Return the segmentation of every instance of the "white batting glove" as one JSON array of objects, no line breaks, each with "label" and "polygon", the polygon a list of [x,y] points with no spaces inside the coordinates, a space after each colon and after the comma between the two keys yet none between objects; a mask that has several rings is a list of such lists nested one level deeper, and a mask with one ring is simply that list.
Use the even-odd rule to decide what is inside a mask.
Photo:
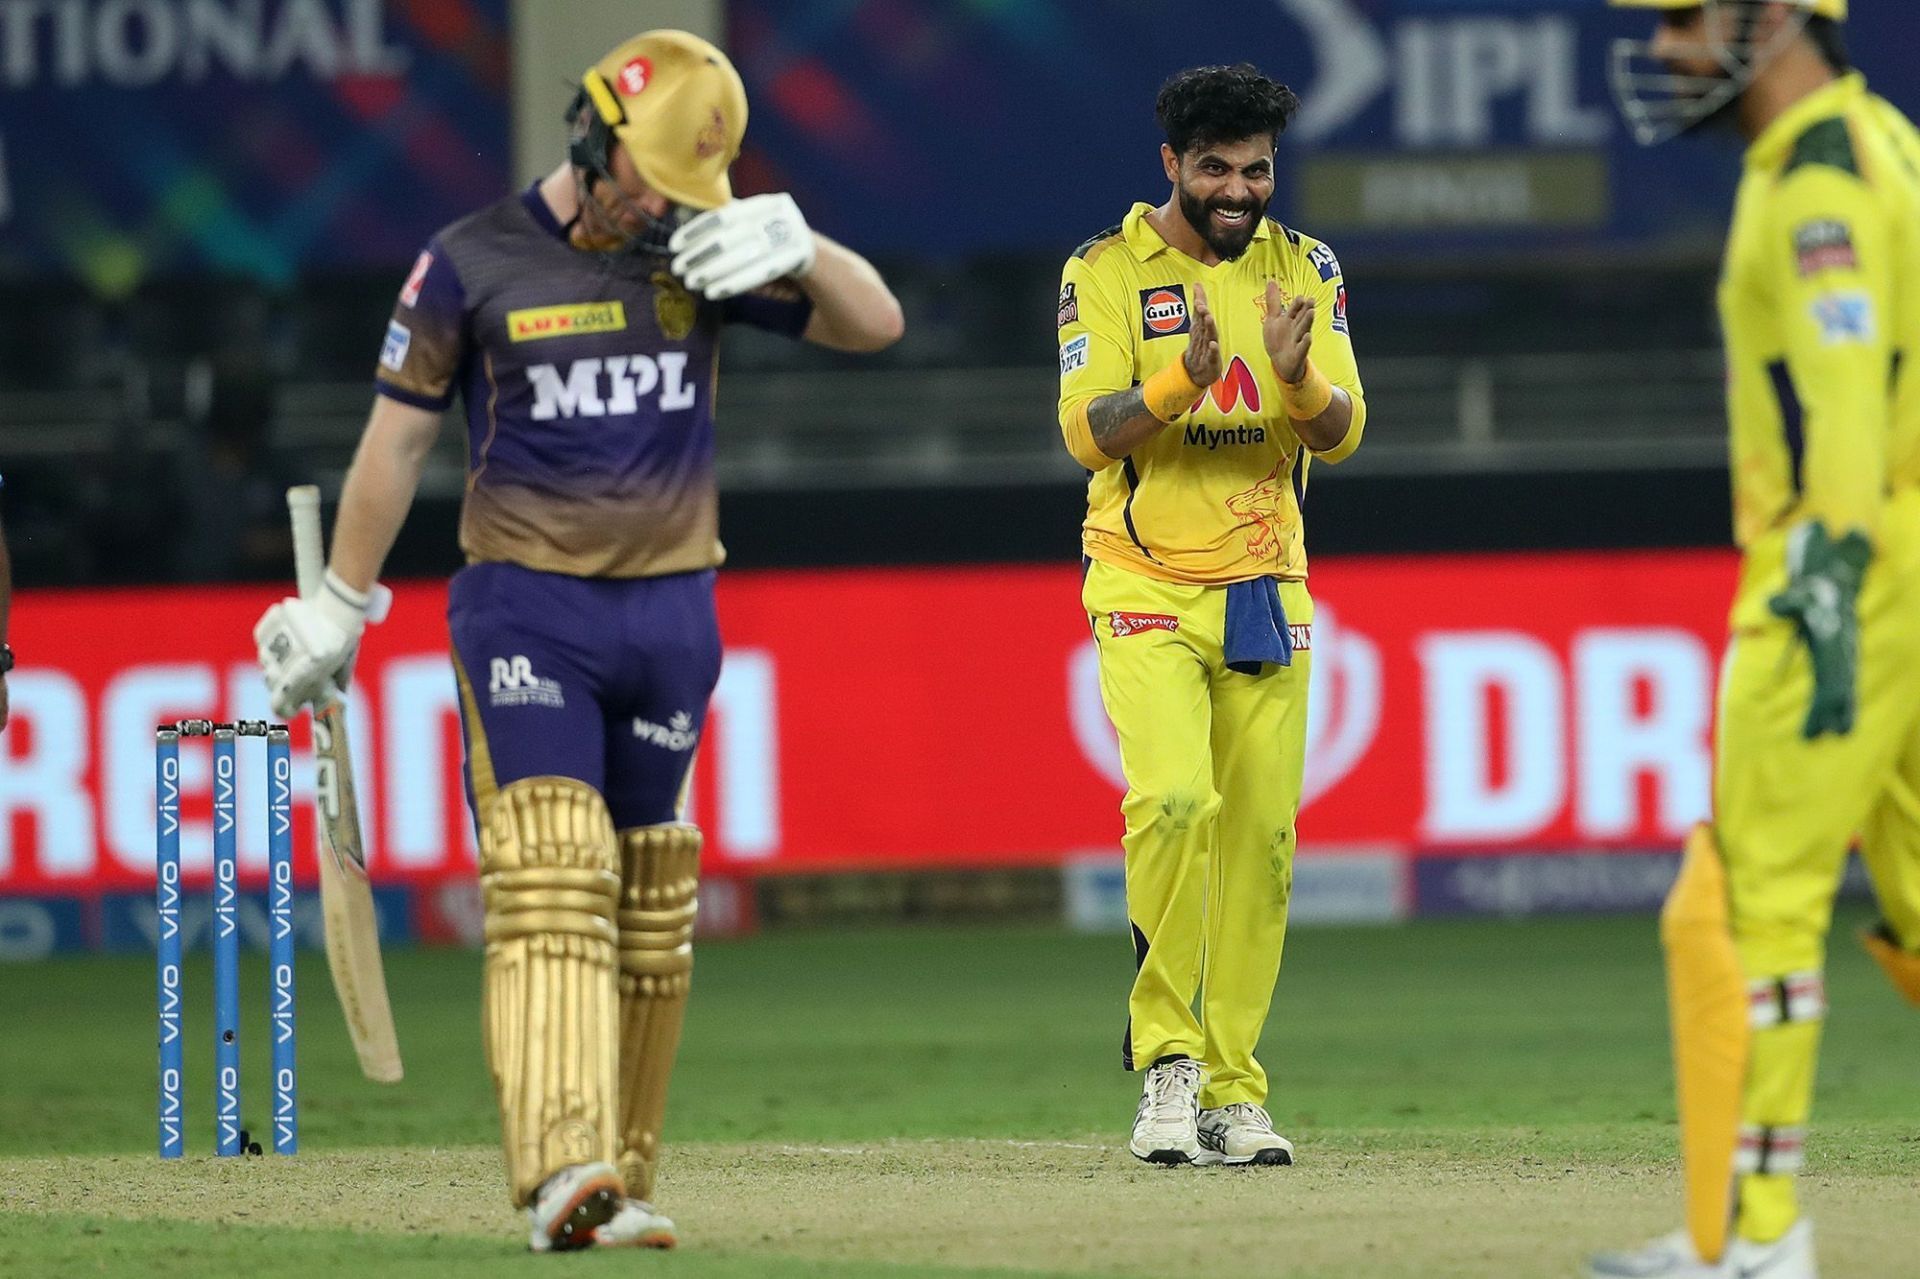
[{"label": "white batting glove", "polygon": [[368,621],[383,618],[392,594],[377,584],[371,593],[357,592],[328,569],[321,590],[311,599],[288,597],[268,608],[254,629],[258,660],[267,684],[274,716],[289,720],[305,705],[320,702],[346,688],[361,636]]},{"label": "white batting glove", "polygon": [[668,245],[674,256],[669,269],[691,290],[713,300],[724,300],[785,277],[803,277],[813,268],[816,248],[814,236],[790,194],[776,192],[737,200],[696,216],[673,234]]}]

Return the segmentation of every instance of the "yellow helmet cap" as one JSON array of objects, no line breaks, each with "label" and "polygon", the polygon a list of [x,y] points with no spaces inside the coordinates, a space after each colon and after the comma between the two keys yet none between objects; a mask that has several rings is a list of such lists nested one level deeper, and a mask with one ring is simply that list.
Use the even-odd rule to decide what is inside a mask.
[{"label": "yellow helmet cap", "polygon": [[[1839,22],[1847,19],[1848,0],[1781,0],[1782,3],[1791,4],[1808,11],[1811,16],[1829,18]],[[1701,7],[1702,0],[1609,0],[1611,7],[1657,10],[1675,10]]]},{"label": "yellow helmet cap", "polygon": [[593,108],[623,146],[648,185],[680,204],[703,210],[717,207],[733,198],[727,171],[739,152],[747,121],[747,100],[742,80],[726,55],[711,43],[680,30],[647,31],[617,46],[584,74],[583,84]]}]

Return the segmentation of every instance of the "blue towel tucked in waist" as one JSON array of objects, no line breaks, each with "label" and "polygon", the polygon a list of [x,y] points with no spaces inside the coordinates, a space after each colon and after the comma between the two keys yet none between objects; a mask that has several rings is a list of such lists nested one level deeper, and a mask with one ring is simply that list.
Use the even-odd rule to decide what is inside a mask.
[{"label": "blue towel tucked in waist", "polygon": [[1224,653],[1228,670],[1257,676],[1265,662],[1291,666],[1292,648],[1291,633],[1274,577],[1264,577],[1227,586],[1225,618]]}]

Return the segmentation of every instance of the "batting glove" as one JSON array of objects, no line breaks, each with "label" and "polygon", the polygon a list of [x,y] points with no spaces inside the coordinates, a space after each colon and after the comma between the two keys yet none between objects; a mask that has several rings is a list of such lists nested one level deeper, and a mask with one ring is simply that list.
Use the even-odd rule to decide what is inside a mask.
[{"label": "batting glove", "polygon": [[360,638],[368,621],[382,618],[391,594],[377,583],[370,594],[356,591],[328,570],[321,590],[310,599],[288,597],[268,608],[254,629],[258,660],[267,684],[273,713],[279,720],[291,719],[305,705],[321,702],[346,688]]},{"label": "batting glove", "polygon": [[815,238],[791,195],[776,192],[737,200],[696,216],[674,233],[669,242],[672,273],[693,291],[715,301],[729,298],[785,277],[804,277],[815,265]]}]

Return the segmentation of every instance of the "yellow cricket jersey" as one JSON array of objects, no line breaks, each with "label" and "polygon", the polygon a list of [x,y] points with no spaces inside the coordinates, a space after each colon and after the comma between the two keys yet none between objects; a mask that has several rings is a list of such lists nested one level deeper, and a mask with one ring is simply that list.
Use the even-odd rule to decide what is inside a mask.
[{"label": "yellow cricket jersey", "polygon": [[[1146,218],[1153,206],[1136,203],[1121,225],[1087,241],[1065,265],[1059,300],[1060,420],[1070,453],[1092,472],[1082,546],[1088,557],[1164,581],[1214,586],[1265,576],[1304,581],[1307,571],[1301,512],[1310,460],[1281,403],[1280,382],[1265,351],[1261,332],[1267,281],[1277,279],[1283,300],[1306,293],[1318,303],[1310,358],[1353,401],[1353,425],[1340,444],[1319,456],[1336,463],[1359,447],[1366,405],[1349,337],[1345,286],[1338,260],[1329,246],[1264,219],[1242,257],[1210,267],[1169,246]],[[1123,460],[1105,457],[1077,421],[1077,409],[1093,399],[1130,388],[1183,357],[1191,328],[1190,305],[1195,285],[1203,286],[1218,328],[1225,372],[1197,403]]]},{"label": "yellow cricket jersey", "polygon": [[1719,299],[1728,362],[1735,538],[1748,555],[1736,625],[1780,583],[1787,529],[1806,519],[1820,520],[1836,536],[1855,527],[1874,537],[1888,493],[1920,482],[1920,383],[1905,347],[1920,339],[1920,133],[1887,101],[1869,93],[1861,75],[1846,75],[1803,99],[1769,126],[1748,150],[1728,246]]}]

